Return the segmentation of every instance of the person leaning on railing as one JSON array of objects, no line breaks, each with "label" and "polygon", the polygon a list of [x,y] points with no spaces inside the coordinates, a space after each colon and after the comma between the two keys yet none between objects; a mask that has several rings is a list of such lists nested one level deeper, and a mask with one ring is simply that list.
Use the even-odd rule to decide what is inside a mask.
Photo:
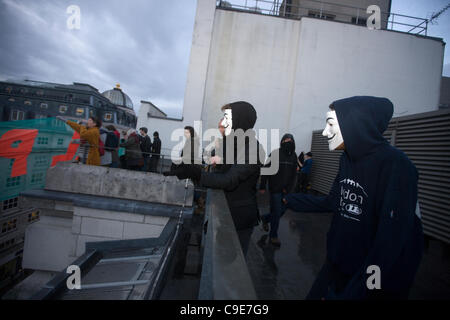
[{"label": "person leaning on railing", "polygon": [[99,129],[101,126],[101,121],[94,117],[90,117],[87,122],[86,126],[82,125],[70,120],[66,120],[60,116],[55,117],[62,121],[63,121],[71,127],[80,134],[80,138],[86,140],[89,144],[89,152],[87,158],[86,165],[100,165],[101,162],[100,157],[99,148],[98,150],[100,135]]}]

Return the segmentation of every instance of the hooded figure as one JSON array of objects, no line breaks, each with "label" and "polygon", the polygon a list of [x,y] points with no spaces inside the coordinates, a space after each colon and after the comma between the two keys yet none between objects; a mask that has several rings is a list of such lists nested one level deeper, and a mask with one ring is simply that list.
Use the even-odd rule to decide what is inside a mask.
[{"label": "hooded figure", "polygon": [[[175,175],[180,179],[190,178],[203,187],[224,190],[225,195],[230,212],[239,237],[242,249],[245,257],[253,227],[258,223],[258,210],[256,196],[256,185],[260,174],[260,170],[262,163],[258,160],[265,158],[264,150],[257,140],[253,128],[257,118],[255,110],[251,104],[243,101],[228,104],[221,109],[232,115],[232,128],[226,128],[227,140],[227,159],[217,172],[206,172],[201,170],[200,166],[195,165],[183,164],[177,167],[175,171],[167,172],[163,175]],[[245,136],[240,135],[245,132]]]},{"label": "hooded figure", "polygon": [[363,96],[344,99],[336,101],[330,106],[335,110],[328,113],[327,126],[323,133],[329,138],[330,149],[345,149],[340,159],[339,171],[328,196],[318,197],[302,194],[288,194],[283,201],[287,207],[295,211],[310,212],[334,212],[333,218],[327,237],[327,258],[307,298],[312,299],[371,299],[375,298],[390,299],[406,299],[422,256],[423,242],[422,226],[417,196],[418,173],[414,165],[403,152],[390,145],[382,135],[386,129],[393,113],[393,106],[389,99]]},{"label": "hooded figure", "polygon": [[261,177],[260,192],[263,194],[266,188],[267,181],[269,181],[270,201],[270,214],[262,216],[263,228],[266,233],[269,229],[268,225],[270,222],[270,240],[272,244],[279,246],[280,242],[278,238],[278,231],[279,221],[281,217],[285,212],[281,199],[284,194],[291,192],[295,184],[297,161],[297,156],[295,152],[295,141],[293,135],[289,134],[285,134],[282,138],[280,144],[280,148],[275,150],[269,155],[269,159],[266,166],[271,166],[271,155],[274,153],[278,153],[278,160],[279,162],[277,174],[271,176],[263,175]]}]

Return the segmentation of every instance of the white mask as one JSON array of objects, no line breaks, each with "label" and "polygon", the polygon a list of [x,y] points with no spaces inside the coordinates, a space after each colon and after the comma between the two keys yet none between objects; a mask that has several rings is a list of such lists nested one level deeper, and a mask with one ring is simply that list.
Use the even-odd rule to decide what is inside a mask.
[{"label": "white mask", "polygon": [[322,133],[322,135],[327,137],[328,139],[329,149],[330,151],[334,150],[344,142],[342,134],[339,125],[336,113],[335,111],[328,111],[326,117],[327,117],[326,122],[326,126]]},{"label": "white mask", "polygon": [[221,123],[222,125],[225,129],[225,136],[227,136],[231,133],[232,127],[232,110],[230,109],[226,109],[224,112],[224,117]]}]

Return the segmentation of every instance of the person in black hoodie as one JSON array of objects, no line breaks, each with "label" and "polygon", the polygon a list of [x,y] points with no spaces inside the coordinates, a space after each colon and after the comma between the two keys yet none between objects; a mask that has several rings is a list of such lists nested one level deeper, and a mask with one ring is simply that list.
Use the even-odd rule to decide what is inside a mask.
[{"label": "person in black hoodie", "polygon": [[152,145],[151,140],[147,133],[148,133],[148,129],[145,127],[141,127],[139,130],[140,135],[139,136],[140,146],[144,160],[144,166],[140,168],[143,171],[148,171],[149,167],[149,162],[151,149]]},{"label": "person in black hoodie", "polygon": [[[423,247],[423,233],[417,194],[418,173],[414,165],[403,152],[390,145],[382,134],[386,129],[393,113],[393,105],[387,98],[357,96],[333,102],[327,115],[326,126],[323,135],[328,137],[330,150],[339,149],[345,150],[340,159],[340,166],[329,195],[321,197],[303,194],[289,194],[283,200],[286,206],[294,211],[309,212],[334,212],[327,238],[327,259],[306,299],[406,299],[421,259]],[[370,284],[376,283],[376,268],[379,268],[378,287],[373,288]]]},{"label": "person in black hoodie", "polygon": [[[223,189],[240,242],[245,257],[251,236],[259,217],[256,196],[257,191],[256,186],[262,164],[265,158],[264,150],[256,138],[255,131],[252,129],[257,119],[256,111],[250,103],[243,101],[238,101],[221,107],[225,114],[223,122],[225,129],[227,153],[219,172],[206,172],[201,170],[200,166],[192,164],[183,164],[177,167],[172,171],[163,173],[166,175],[175,175],[180,179],[190,178],[200,186],[216,189]],[[238,136],[245,131],[246,140]]]},{"label": "person in black hoodie", "polygon": [[285,208],[281,200],[284,194],[291,192],[294,186],[295,182],[297,162],[297,156],[295,152],[295,141],[293,135],[289,134],[285,134],[282,138],[279,149],[274,150],[270,156],[268,162],[265,166],[269,166],[271,161],[271,155],[274,153],[278,153],[279,164],[277,173],[271,176],[265,175],[261,176],[260,192],[263,194],[265,192],[267,181],[269,181],[270,201],[270,213],[261,217],[264,231],[268,231],[268,225],[270,222],[270,242],[276,246],[280,246],[280,242],[278,236],[278,229],[280,218],[285,212]]},{"label": "person in black hoodie", "polygon": [[159,137],[159,134],[156,130],[153,134],[154,139],[151,148],[150,170],[152,172],[156,172],[159,159],[160,159],[161,147],[161,141]]}]

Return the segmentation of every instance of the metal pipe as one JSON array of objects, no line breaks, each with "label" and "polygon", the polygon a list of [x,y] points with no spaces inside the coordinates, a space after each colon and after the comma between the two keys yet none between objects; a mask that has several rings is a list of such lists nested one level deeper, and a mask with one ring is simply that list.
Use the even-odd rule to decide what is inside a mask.
[{"label": "metal pipe", "polygon": [[164,255],[162,263],[161,263],[157,274],[153,282],[152,287],[152,288],[148,297],[152,298],[154,296],[158,282],[160,278],[163,271],[165,265],[172,249],[178,237],[179,229],[180,231],[180,226],[182,225],[183,211],[185,207],[187,195],[189,179],[186,179],[185,184],[185,191],[184,195],[183,204],[180,210],[180,213],[178,217],[178,220],[175,232],[167,249]]}]

